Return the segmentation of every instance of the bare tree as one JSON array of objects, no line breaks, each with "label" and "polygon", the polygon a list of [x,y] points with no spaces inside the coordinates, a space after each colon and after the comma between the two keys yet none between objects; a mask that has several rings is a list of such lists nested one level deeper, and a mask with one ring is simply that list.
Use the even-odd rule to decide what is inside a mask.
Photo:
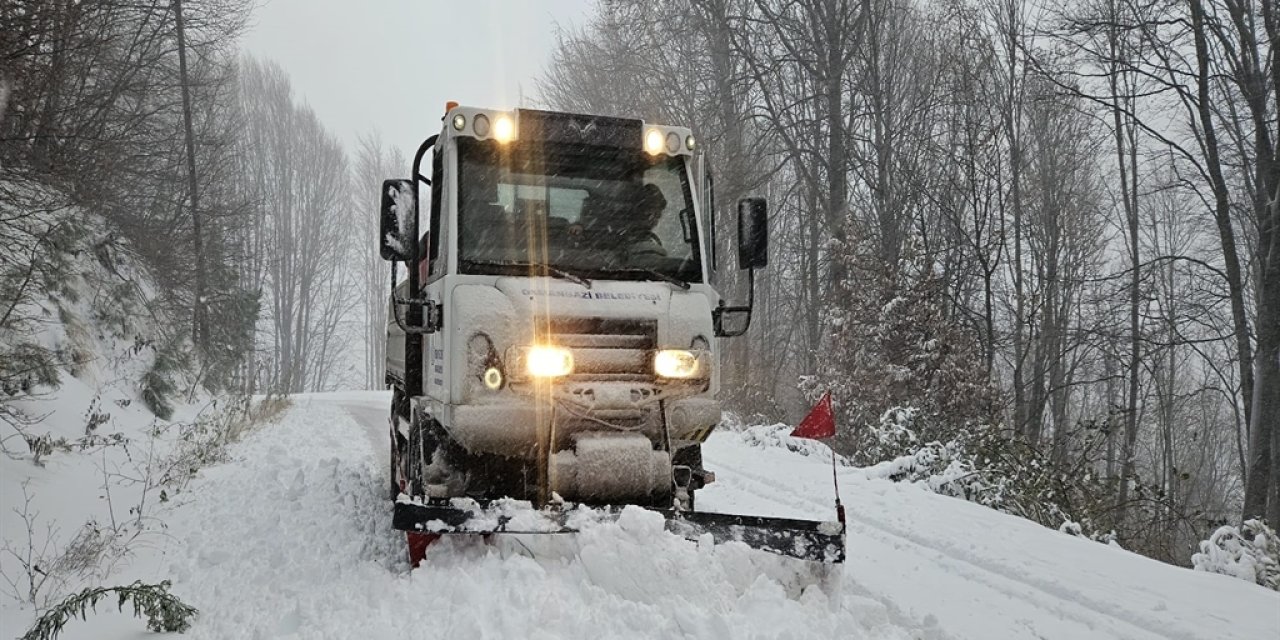
[{"label": "bare tree", "polygon": [[255,144],[244,149],[243,171],[246,196],[258,205],[256,246],[260,268],[251,276],[262,283],[268,306],[265,333],[270,346],[266,355],[266,386],[277,393],[327,389],[333,379],[333,366],[347,345],[338,330],[342,319],[356,303],[350,293],[349,274],[341,268],[349,251],[349,175],[345,153],[340,143],[325,129],[311,109],[294,103],[288,78],[277,65],[246,58],[242,63],[241,107],[245,115],[245,136]]},{"label": "bare tree", "polygon": [[380,185],[383,179],[401,174],[408,164],[398,147],[385,148],[381,139],[377,134],[362,136],[358,139],[352,189],[356,200],[365,204],[356,208],[353,222],[358,240],[354,243],[355,261],[359,269],[359,285],[363,294],[361,298],[364,354],[364,386],[370,389],[382,388],[384,384],[385,350],[385,335],[387,320],[387,293],[390,288],[390,272],[385,261],[378,256],[379,232]]},{"label": "bare tree", "polygon": [[[762,192],[771,200],[772,268],[758,284],[758,319],[749,340],[732,353],[741,378],[784,413],[802,408],[781,393],[797,378],[802,388],[838,387],[850,428],[875,419],[887,402],[954,408],[953,415],[987,416],[982,399],[1008,399],[1000,432],[1019,451],[1051,469],[1046,477],[1073,479],[1071,505],[1097,525],[1115,526],[1127,544],[1170,562],[1231,510],[1271,515],[1280,467],[1274,381],[1278,333],[1275,244],[1277,206],[1275,4],[1253,0],[1186,0],[1156,4],[1122,0],[1081,0],[1049,6],[1012,0],[900,2],[895,0],[691,0],[677,3],[601,2],[595,22],[564,37],[542,90],[554,107],[693,122],[702,139],[760,161],[742,171],[714,162],[723,193]],[[770,403],[738,397],[733,408],[756,411]],[[977,353],[976,379],[955,379]],[[924,345],[948,345],[950,357],[931,352]]]},{"label": "bare tree", "polygon": [[[201,0],[184,5],[185,62],[175,47],[177,24],[173,2],[163,0],[143,2],[54,0],[49,2],[0,4],[0,63],[7,86],[5,116],[0,122],[0,165],[6,176],[21,176],[68,195],[69,202],[105,217],[116,232],[126,237],[153,271],[160,286],[157,307],[194,318],[203,301],[217,330],[207,333],[210,348],[202,354],[202,381],[213,388],[228,383],[244,351],[245,335],[256,311],[252,298],[221,266],[236,257],[231,238],[243,209],[224,186],[233,151],[230,131],[235,39],[243,30],[249,7],[243,0]],[[194,345],[189,332],[163,337],[164,350],[183,351]],[[184,146],[183,88],[189,89],[192,148]],[[192,157],[204,170],[194,184],[183,170]],[[196,190],[203,196],[199,220],[185,204]],[[181,67],[186,66],[189,82],[183,83]],[[205,260],[189,259],[196,252]]]}]

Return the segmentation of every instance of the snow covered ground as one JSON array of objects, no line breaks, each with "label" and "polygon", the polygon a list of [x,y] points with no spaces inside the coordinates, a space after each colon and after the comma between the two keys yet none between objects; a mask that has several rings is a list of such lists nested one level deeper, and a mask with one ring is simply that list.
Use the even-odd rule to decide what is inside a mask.
[{"label": "snow covered ground", "polygon": [[[641,510],[628,511],[617,523],[597,524],[577,535],[497,539],[492,545],[471,537],[448,539],[430,550],[424,567],[409,571],[402,538],[392,531],[386,491],[385,392],[298,396],[285,418],[254,433],[232,450],[232,462],[208,468],[164,512],[165,533],[139,552],[109,582],[173,579],[173,592],[201,610],[191,638],[578,638],[1195,638],[1280,638],[1280,595],[1244,581],[1177,568],[910,486],[869,479],[860,469],[841,469],[841,489],[850,519],[847,565],[829,570],[733,545],[706,547],[664,533],[660,517]],[[735,432],[717,432],[704,450],[717,481],[698,496],[700,510],[828,519],[832,517],[830,468],[823,458],[767,446]],[[70,625],[66,638],[152,638],[141,622],[113,613]],[[9,611],[0,624],[0,636],[18,636],[28,620]]]}]

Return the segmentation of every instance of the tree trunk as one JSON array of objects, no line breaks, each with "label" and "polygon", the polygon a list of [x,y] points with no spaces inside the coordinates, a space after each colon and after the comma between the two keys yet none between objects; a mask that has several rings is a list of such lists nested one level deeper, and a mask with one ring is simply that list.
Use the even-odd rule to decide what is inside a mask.
[{"label": "tree trunk", "polygon": [[[1127,85],[1123,97],[1120,88],[1119,60],[1129,61],[1127,52],[1123,52],[1118,27],[1108,28],[1108,41],[1112,60],[1108,77],[1112,103],[1112,122],[1118,172],[1121,184],[1121,198],[1127,233],[1126,242],[1130,260],[1128,289],[1129,305],[1129,361],[1127,369],[1127,387],[1121,462],[1122,467],[1118,497],[1118,521],[1123,523],[1127,509],[1129,484],[1134,473],[1135,446],[1138,434],[1139,386],[1142,364],[1140,315],[1141,303],[1141,257],[1139,227],[1139,214],[1136,137],[1133,132],[1133,125],[1125,111],[1132,113],[1131,93]],[[1109,7],[1113,24],[1122,24],[1117,6],[1112,2]]]},{"label": "tree trunk", "polygon": [[1030,441],[1028,409],[1024,371],[1027,355],[1024,337],[1025,303],[1022,245],[1023,207],[1022,198],[1022,153],[1020,135],[1020,118],[1018,83],[1019,20],[1016,3],[1009,1],[1004,4],[1008,22],[1006,26],[1007,86],[1006,102],[1003,116],[1009,148],[1008,153],[1010,177],[1010,196],[1013,213],[1013,234],[1014,254],[1011,266],[1014,283],[1013,358],[1014,429],[1025,439]]},{"label": "tree trunk", "polygon": [[[1271,526],[1280,531],[1280,473],[1275,472],[1280,469],[1280,254],[1280,243],[1276,240],[1280,232],[1280,190],[1276,190],[1269,205],[1270,221],[1264,221],[1264,230],[1259,239],[1259,280],[1256,323],[1258,348],[1255,360],[1256,382],[1252,411],[1249,448],[1250,470],[1244,517],[1265,516]],[[1265,498],[1252,495],[1255,491],[1262,492]],[[1263,509],[1259,510],[1260,502],[1265,502]]]},{"label": "tree trunk", "polygon": [[193,343],[202,355],[207,351],[207,342],[208,330],[205,309],[205,262],[202,229],[202,215],[199,209],[198,186],[195,159],[195,144],[192,121],[191,101],[188,77],[183,13],[181,0],[174,0],[174,5],[181,84],[189,195],[191,204],[192,238],[195,267],[195,277],[193,297]]},{"label": "tree trunk", "polygon": [[[1219,151],[1216,126],[1213,122],[1210,89],[1212,71],[1208,47],[1202,0],[1189,0],[1197,68],[1197,113],[1202,134],[1207,167],[1214,196],[1214,216],[1222,248],[1229,291],[1241,378],[1241,386],[1247,421],[1251,424],[1250,443],[1250,467],[1245,490],[1244,514],[1264,515],[1266,510],[1266,495],[1271,473],[1270,446],[1269,439],[1257,437],[1253,432],[1256,424],[1252,418],[1254,382],[1253,354],[1249,338],[1249,326],[1244,304],[1244,288],[1232,221],[1228,186],[1223,174]],[[1260,450],[1253,450],[1255,440],[1260,446]]]}]

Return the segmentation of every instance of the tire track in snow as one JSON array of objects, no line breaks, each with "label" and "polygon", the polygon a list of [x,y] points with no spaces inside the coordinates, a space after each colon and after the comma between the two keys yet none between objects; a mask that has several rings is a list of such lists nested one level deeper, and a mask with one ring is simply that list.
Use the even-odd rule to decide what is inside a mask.
[{"label": "tire track in snow", "polygon": [[[845,583],[844,588],[857,596],[869,599],[877,603],[886,613],[890,621],[897,625],[918,630],[926,637],[938,640],[943,640],[954,637],[936,626],[936,622],[927,615],[921,618],[904,611],[900,605],[887,596],[880,594],[858,582],[856,576],[850,576],[849,567],[851,563],[847,560],[841,571],[841,578]],[[724,471],[728,471],[729,478],[767,489],[767,494],[757,491],[751,494],[755,497],[763,497],[769,502],[782,507],[779,513],[767,514],[782,517],[811,518],[812,514],[803,512],[794,506],[796,494],[782,490],[782,486],[774,482],[769,482],[718,461],[709,456],[707,461],[713,463],[718,476],[717,483],[724,483]]]},{"label": "tire track in snow", "polygon": [[988,575],[995,576],[997,580],[984,579],[971,572],[975,578],[1013,597],[1025,597],[1026,593],[1009,587],[1007,583],[1035,589],[1037,599],[1051,604],[1040,608],[1071,617],[1089,627],[1091,632],[1096,633],[1095,624],[1099,616],[1113,622],[1116,637],[1196,640],[1202,636],[1186,632],[1143,614],[1140,610],[1124,608],[1034,574],[1020,573],[1005,564],[974,556],[950,544],[921,536],[877,519],[858,514],[852,518],[858,520],[863,531],[886,540],[904,540],[919,549],[925,550],[934,559],[947,559],[958,568],[970,567]]},{"label": "tire track in snow", "polygon": [[[1013,571],[1008,567],[957,550],[954,546],[916,534],[853,510],[846,510],[852,536],[848,543],[851,561],[872,556],[855,549],[855,536],[874,539],[894,553],[909,552],[933,565],[946,564],[953,574],[965,577],[1013,600],[1030,604],[1058,618],[1067,618],[1081,625],[1080,638],[1098,635],[1099,622],[1108,627],[1107,632],[1115,637],[1130,638],[1176,638],[1195,639],[1196,635],[1183,633],[1159,633],[1148,630],[1162,626],[1159,621],[1147,619],[1136,622],[1124,619],[1121,615],[1136,619],[1143,617],[1090,597],[1086,594],[1059,586],[1049,581]],[[794,502],[800,501],[825,509],[831,508],[826,502],[807,495],[789,491],[785,485],[711,458],[719,472],[726,469],[733,475],[765,490],[754,494],[795,511]],[[888,607],[901,609],[900,605],[884,597],[871,594]],[[1035,632],[1034,628],[1028,627],[1026,631]]]}]

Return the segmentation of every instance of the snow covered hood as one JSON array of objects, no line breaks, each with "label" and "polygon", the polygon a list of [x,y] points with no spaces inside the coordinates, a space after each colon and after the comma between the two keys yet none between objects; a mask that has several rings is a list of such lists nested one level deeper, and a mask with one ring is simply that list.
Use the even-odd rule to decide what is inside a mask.
[{"label": "snow covered hood", "polygon": [[666,346],[686,346],[698,335],[710,340],[712,336],[711,308],[714,295],[706,285],[693,285],[688,291],[664,282],[592,281],[590,288],[568,281],[543,278],[501,277],[496,280],[494,287],[505,299],[512,318],[551,317],[582,317],[652,319],[657,322],[658,338]]},{"label": "snow covered hood", "polygon": [[[454,366],[464,366],[470,353],[491,348],[502,358],[512,349],[549,339],[540,332],[551,330],[551,341],[557,341],[558,330],[598,332],[603,336],[620,332],[632,335],[648,335],[651,348],[690,348],[699,337],[714,351],[716,347],[711,311],[715,292],[706,284],[694,284],[687,290],[665,282],[631,281],[592,281],[589,287],[571,281],[550,278],[462,276],[444,296],[445,324],[448,337],[444,349],[431,352],[435,359],[447,351]],[[466,402],[466,376],[453,376],[446,396],[436,391],[445,387],[444,375],[428,375],[428,392],[443,402]],[[719,366],[713,366],[710,394],[719,389]],[[587,326],[568,327],[581,318],[590,321]],[[610,327],[599,324],[598,320],[619,320]],[[445,364],[440,360],[429,360],[430,367]]]}]

